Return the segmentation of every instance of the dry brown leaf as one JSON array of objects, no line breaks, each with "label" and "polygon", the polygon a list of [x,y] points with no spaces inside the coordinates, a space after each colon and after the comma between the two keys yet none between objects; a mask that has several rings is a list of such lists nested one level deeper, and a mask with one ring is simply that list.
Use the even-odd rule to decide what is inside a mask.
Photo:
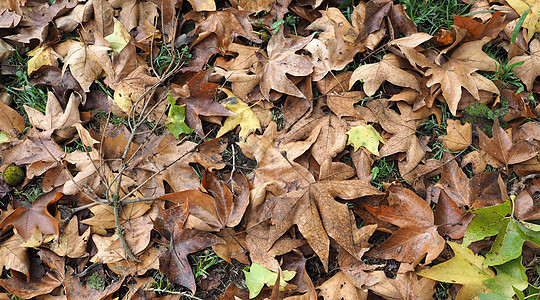
[{"label": "dry brown leaf", "polygon": [[460,151],[468,147],[472,142],[472,123],[465,123],[463,126],[459,120],[447,120],[447,134],[443,138],[443,146],[450,151]]},{"label": "dry brown leaf", "polygon": [[294,76],[309,76],[313,71],[313,65],[307,57],[294,53],[304,47],[312,40],[313,35],[303,38],[284,38],[283,26],[280,29],[276,34],[272,35],[267,47],[268,57],[261,54],[264,58],[261,63],[261,67],[256,71],[260,76],[260,87],[262,95],[268,100],[272,99],[270,95],[270,90],[274,90],[284,94],[295,96],[301,98],[306,97],[287,76],[286,74]]},{"label": "dry brown leaf", "polygon": [[493,127],[493,137],[489,138],[481,131],[479,131],[480,139],[479,143],[481,148],[506,166],[523,162],[535,157],[538,153],[530,144],[525,141],[512,142],[510,136],[500,127],[498,119],[496,117]]},{"label": "dry brown leaf", "polygon": [[60,256],[67,256],[71,258],[76,258],[83,257],[86,253],[86,245],[90,235],[90,230],[85,230],[82,235],[79,235],[79,223],[77,218],[72,218],[68,224],[64,227],[62,232],[59,237],[52,242],[50,246],[50,250],[54,252]]},{"label": "dry brown leaf", "polygon": [[1,101],[0,102],[0,130],[13,137],[17,137],[18,135],[22,133],[25,127],[24,121],[24,117],[23,117],[13,109]]},{"label": "dry brown leaf", "polygon": [[374,95],[384,81],[387,81],[398,86],[409,87],[418,91],[420,90],[419,79],[412,73],[402,69],[401,63],[399,57],[394,54],[386,54],[380,62],[371,64],[362,65],[355,70],[351,76],[349,86],[352,87],[356,81],[360,80],[364,83],[363,88],[366,95],[370,96]]},{"label": "dry brown leaf", "polygon": [[537,76],[540,76],[540,42],[536,39],[530,43],[530,55],[526,55],[516,56],[511,59],[508,63],[508,65],[512,65],[518,63],[523,62],[523,64],[514,67],[513,69],[515,76],[522,80],[525,85],[529,91],[533,88],[533,83]]},{"label": "dry brown leaf", "polygon": [[68,66],[74,78],[78,81],[85,92],[89,92],[91,84],[98,78],[99,78],[104,70],[108,76],[114,76],[108,52],[111,48],[97,45],[87,45],[83,43],[74,43],[70,48],[65,60],[62,72],[64,73]]},{"label": "dry brown leaf", "polygon": [[445,240],[437,233],[437,227],[434,223],[434,215],[428,203],[409,190],[398,186],[391,186],[388,200],[395,204],[389,205],[373,206],[365,204],[366,209],[371,213],[380,219],[400,227],[390,238],[377,247],[369,251],[366,255],[389,259],[395,259],[399,261],[412,263],[417,262],[425,255],[425,263],[427,264],[434,260],[441,253],[445,246]]}]

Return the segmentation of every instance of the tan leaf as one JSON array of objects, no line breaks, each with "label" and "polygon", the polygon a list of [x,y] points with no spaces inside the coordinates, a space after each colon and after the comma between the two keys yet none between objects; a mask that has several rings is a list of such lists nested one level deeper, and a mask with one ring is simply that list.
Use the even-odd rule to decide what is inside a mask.
[{"label": "tan leaf", "polygon": [[460,151],[466,148],[471,144],[472,140],[472,123],[465,123],[463,126],[459,120],[452,120],[448,119],[447,122],[447,134],[443,138],[443,143],[448,150],[453,151]]},{"label": "tan leaf", "polygon": [[70,221],[64,228],[58,239],[54,240],[51,244],[50,249],[58,255],[61,256],[67,256],[71,258],[78,258],[83,256],[87,253],[86,250],[86,245],[90,235],[90,230],[87,229],[82,235],[79,235],[78,222],[77,218],[75,217],[70,220]]},{"label": "tan leaf", "polygon": [[74,43],[70,48],[64,62],[63,73],[69,67],[74,78],[78,81],[85,92],[89,92],[91,84],[98,78],[99,78],[104,70],[108,76],[114,76],[108,52],[111,48],[97,45],[87,45],[83,43]]},{"label": "tan leaf", "polygon": [[349,86],[352,87],[356,81],[360,80],[364,82],[363,88],[366,95],[370,96],[374,95],[384,81],[387,81],[398,86],[407,87],[420,91],[419,80],[413,74],[401,68],[398,56],[391,54],[386,54],[380,62],[376,63],[363,65],[357,68],[353,73],[350,80]]},{"label": "tan leaf", "polygon": [[286,94],[302,98],[306,97],[286,75],[287,74],[294,76],[307,76],[313,72],[313,65],[307,57],[294,53],[303,48],[309,43],[313,36],[309,36],[304,38],[285,38],[282,26],[279,31],[273,35],[269,42],[267,47],[268,55],[261,64],[261,69],[256,72],[261,75],[260,87],[262,95],[267,99],[271,99],[270,94],[270,89]]},{"label": "tan leaf", "polygon": [[514,74],[520,79],[521,79],[530,92],[533,88],[533,83],[537,76],[540,76],[540,42],[536,39],[531,42],[530,47],[530,55],[526,55],[516,56],[511,59],[508,63],[509,66],[518,63],[523,62],[523,64],[513,67]]}]

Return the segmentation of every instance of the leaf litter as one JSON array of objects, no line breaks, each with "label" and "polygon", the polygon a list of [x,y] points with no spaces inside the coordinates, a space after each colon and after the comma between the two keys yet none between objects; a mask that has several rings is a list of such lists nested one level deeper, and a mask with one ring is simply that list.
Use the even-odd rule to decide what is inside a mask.
[{"label": "leaf litter", "polygon": [[[13,165],[25,169],[25,180],[12,187],[1,177],[0,295],[24,298],[95,299],[201,298],[206,299],[356,299],[505,298],[538,297],[539,277],[537,266],[540,237],[538,194],[540,190],[539,60],[540,6],[534,1],[474,2],[468,14],[452,16],[453,25],[431,34],[419,32],[406,7],[388,0],[353,3],[318,1],[239,1],[189,0],[116,1],[108,0],[66,1],[19,0],[0,3],[0,100],[0,172]],[[29,88],[44,90],[46,105],[39,108]],[[216,265],[208,250],[221,258]]]}]

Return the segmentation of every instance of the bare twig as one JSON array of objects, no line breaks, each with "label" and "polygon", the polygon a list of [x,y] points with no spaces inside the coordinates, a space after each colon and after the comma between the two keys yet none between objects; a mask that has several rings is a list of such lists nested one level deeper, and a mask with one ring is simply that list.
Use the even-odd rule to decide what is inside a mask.
[{"label": "bare twig", "polygon": [[517,195],[518,191],[526,188],[525,183],[525,181],[530,180],[528,179],[540,178],[540,173],[534,173],[520,178],[519,182],[515,182],[512,187],[510,191],[509,190],[509,195]]}]

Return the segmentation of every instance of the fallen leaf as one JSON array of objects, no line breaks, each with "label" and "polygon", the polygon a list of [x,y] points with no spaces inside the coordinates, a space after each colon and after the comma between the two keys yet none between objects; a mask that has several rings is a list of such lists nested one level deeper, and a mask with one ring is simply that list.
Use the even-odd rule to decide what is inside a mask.
[{"label": "fallen leaf", "polygon": [[508,134],[500,127],[498,119],[496,117],[493,126],[493,137],[489,138],[481,131],[479,131],[480,139],[479,144],[482,149],[507,166],[513,164],[521,163],[535,157],[538,153],[525,141],[519,141],[514,144]]},{"label": "fallen leaf", "polygon": [[57,239],[52,242],[50,246],[50,250],[54,252],[60,256],[67,256],[71,258],[76,258],[84,256],[86,253],[86,247],[90,234],[90,230],[85,230],[82,235],[79,235],[78,224],[77,218],[72,218],[68,224],[64,227],[62,232]]},{"label": "fallen leaf", "polygon": [[[513,69],[515,76],[522,80],[525,85],[530,92],[533,87],[533,83],[537,76],[540,76],[540,41],[534,39],[530,44],[530,55],[522,55],[513,57],[508,63],[509,66],[514,65]],[[520,62],[524,62],[520,64]]]},{"label": "fallen leaf", "polygon": [[282,26],[280,30],[274,34],[268,43],[267,50],[268,56],[261,54],[264,58],[260,68],[257,72],[261,77],[259,85],[262,94],[266,99],[270,100],[270,90],[274,90],[281,93],[302,98],[306,97],[286,75],[287,74],[294,76],[307,76],[313,72],[313,65],[307,57],[294,53],[303,48],[309,43],[314,35],[303,38],[285,38]]},{"label": "fallen leaf", "polygon": [[75,130],[75,128],[71,126],[81,122],[78,107],[79,103],[76,97],[75,98],[72,94],[64,112],[58,100],[51,91],[47,93],[48,98],[45,113],[45,114],[31,107],[24,105],[24,107],[28,115],[31,124],[36,128],[51,132],[51,136],[54,132],[54,137],[55,141],[60,142],[73,137]]},{"label": "fallen leaf", "polygon": [[402,69],[399,57],[393,54],[386,54],[380,62],[371,64],[362,65],[355,70],[351,76],[349,86],[352,87],[356,81],[361,81],[364,83],[363,88],[366,95],[370,96],[374,95],[384,81],[387,81],[398,86],[407,87],[420,91],[419,81],[417,77],[412,73]]},{"label": "fallen leaf", "polygon": [[13,109],[1,101],[0,102],[0,131],[4,132],[8,134],[13,137],[17,137],[18,135],[22,133],[25,127],[24,122],[24,117],[23,117]]},{"label": "fallen leaf", "polygon": [[354,144],[354,150],[357,151],[360,147],[364,147],[370,152],[375,155],[379,156],[378,146],[380,142],[384,143],[384,141],[380,135],[375,129],[372,125],[361,125],[352,127],[347,133],[349,137],[347,144]]},{"label": "fallen leaf", "polygon": [[355,300],[366,299],[366,295],[363,294],[363,290],[355,286],[353,282],[347,274],[343,272],[339,272],[316,288],[320,290],[319,297],[324,297],[324,300]]},{"label": "fallen leaf", "polygon": [[453,120],[449,119],[447,122],[447,134],[443,138],[443,145],[450,151],[460,151],[468,147],[472,142],[472,123],[465,123],[463,126],[460,121]]},{"label": "fallen leaf", "polygon": [[36,229],[43,233],[59,236],[59,231],[58,222],[55,218],[51,216],[47,210],[47,205],[57,201],[64,195],[56,192],[49,192],[38,197],[28,208],[23,206],[19,207],[4,220],[0,225],[1,228],[10,225],[12,225],[23,238],[25,241],[31,238],[35,229]]},{"label": "fallen leaf", "polygon": [[20,246],[21,242],[15,234],[4,242],[0,245],[0,266],[8,270],[14,270],[23,274],[28,278],[30,278],[30,261],[27,252],[28,248]]},{"label": "fallen leaf", "polygon": [[491,269],[483,267],[484,257],[476,255],[469,249],[449,240],[448,243],[454,251],[454,257],[447,261],[427,269],[418,272],[418,275],[433,279],[438,281],[461,284],[463,285],[459,291],[456,299],[471,299],[475,297],[477,293],[485,292],[489,290],[481,281],[495,277],[495,273]]},{"label": "fallen leaf", "polygon": [[533,0],[510,0],[506,2],[515,10],[521,15],[522,15],[530,8],[527,16],[523,22],[523,27],[527,29],[526,42],[530,41],[533,36],[536,32],[540,32],[540,3]]},{"label": "fallen leaf", "polygon": [[[246,281],[246,285],[250,291],[249,298],[253,298],[257,296],[265,285],[270,286],[274,286],[277,282],[278,274],[272,271],[257,263],[253,263],[250,267],[246,267],[243,271],[245,275]],[[283,276],[279,282],[280,289],[286,285],[286,281],[290,281],[296,274],[296,272],[292,271],[283,270],[282,272]]]},{"label": "fallen leaf", "polygon": [[389,259],[395,259],[399,261],[411,263],[426,255],[426,264],[431,262],[441,253],[444,248],[444,239],[437,233],[437,226],[434,225],[434,219],[433,212],[427,202],[419,197],[411,191],[401,187],[393,186],[389,188],[390,193],[388,198],[395,204],[391,205],[381,205],[376,207],[365,204],[367,210],[381,220],[397,225],[399,228],[390,238],[377,247],[369,251],[366,255]]},{"label": "fallen leaf", "polygon": [[74,43],[70,48],[65,60],[62,72],[64,73],[68,66],[74,78],[78,81],[85,92],[89,92],[91,84],[98,78],[101,76],[102,71],[104,71],[111,76],[114,74],[108,54],[110,48],[108,47],[96,45],[88,45],[81,43]]},{"label": "fallen leaf", "polygon": [[39,264],[43,263],[43,266],[39,266],[40,270],[35,270],[38,274],[41,273],[39,277],[27,278],[19,273],[11,271],[11,278],[7,279],[0,279],[0,285],[10,293],[24,299],[30,299],[37,296],[48,294],[61,285],[63,281],[65,272],[64,267],[65,267],[64,260],[48,250],[44,249],[39,249],[38,254],[40,259],[35,263]]},{"label": "fallen leaf", "polygon": [[216,136],[218,138],[235,128],[239,125],[241,129],[239,133],[239,137],[245,140],[249,134],[256,131],[261,129],[260,121],[248,104],[239,99],[231,92],[225,89],[221,89],[228,94],[228,98],[223,101],[222,105],[236,114],[237,115],[230,116],[226,119],[223,125],[219,130]]}]

